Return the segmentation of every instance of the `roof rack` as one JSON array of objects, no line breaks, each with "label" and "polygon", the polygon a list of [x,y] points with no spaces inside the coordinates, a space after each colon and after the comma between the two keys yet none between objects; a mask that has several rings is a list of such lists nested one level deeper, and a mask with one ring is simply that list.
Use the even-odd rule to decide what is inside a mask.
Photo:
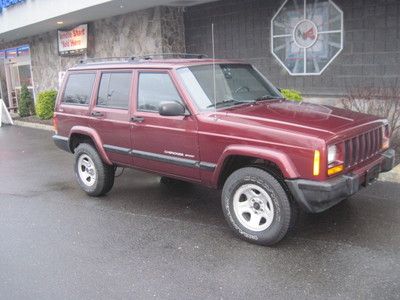
[{"label": "roof rack", "polygon": [[190,53],[154,53],[150,54],[146,54],[138,56],[137,58],[146,60],[150,60],[154,58],[159,58],[163,59],[168,58],[181,58],[185,59],[196,58],[198,59],[207,58],[208,56],[204,54]]},{"label": "roof rack", "polygon": [[179,53],[178,53],[155,53],[151,54],[147,54],[138,56],[116,57],[111,57],[91,58],[81,59],[76,63],[81,64],[88,64],[121,63],[130,63],[135,62],[139,60],[151,60],[155,58],[165,59],[168,58],[181,58],[185,59],[196,58],[198,59],[207,58],[208,56],[204,54]]},{"label": "roof rack", "polygon": [[133,56],[129,57],[110,57],[92,58],[80,59],[78,62],[78,64],[89,64],[108,63],[120,63],[133,62],[136,58]]}]

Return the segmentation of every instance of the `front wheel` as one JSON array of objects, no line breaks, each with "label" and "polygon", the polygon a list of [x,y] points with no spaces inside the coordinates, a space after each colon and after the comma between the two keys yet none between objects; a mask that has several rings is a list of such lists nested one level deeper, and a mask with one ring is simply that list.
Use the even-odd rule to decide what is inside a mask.
[{"label": "front wheel", "polygon": [[228,223],[235,233],[245,240],[255,243],[265,245],[271,245],[280,241],[287,233],[294,215],[292,209],[290,202],[283,186],[276,178],[266,171],[252,167],[247,167],[238,170],[232,173],[225,182],[222,193],[222,206],[225,217]]},{"label": "front wheel", "polygon": [[79,184],[86,193],[91,196],[100,196],[105,194],[110,191],[114,183],[115,170],[113,166],[108,165],[103,162],[95,147],[86,143],[81,143],[75,150],[75,174]]}]

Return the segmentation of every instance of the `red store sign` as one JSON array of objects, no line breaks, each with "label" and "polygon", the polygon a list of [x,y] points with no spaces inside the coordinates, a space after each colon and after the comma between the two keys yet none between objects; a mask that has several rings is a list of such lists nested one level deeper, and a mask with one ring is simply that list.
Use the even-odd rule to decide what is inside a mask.
[{"label": "red store sign", "polygon": [[68,31],[64,31],[58,30],[58,47],[60,55],[74,55],[82,53],[86,51],[87,47],[87,28],[88,28],[87,24],[83,24],[76,27]]}]

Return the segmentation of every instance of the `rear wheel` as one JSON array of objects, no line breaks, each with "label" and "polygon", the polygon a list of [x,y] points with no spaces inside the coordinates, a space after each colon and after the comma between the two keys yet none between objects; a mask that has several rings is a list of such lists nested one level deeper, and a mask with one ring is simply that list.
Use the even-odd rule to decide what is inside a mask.
[{"label": "rear wheel", "polygon": [[100,196],[105,194],[110,191],[114,183],[115,167],[104,163],[94,146],[86,143],[81,143],[75,150],[75,174],[79,184],[86,193],[91,196]]},{"label": "rear wheel", "polygon": [[255,243],[265,245],[271,245],[280,241],[287,233],[295,215],[288,197],[283,186],[276,178],[266,171],[252,167],[246,167],[236,171],[229,176],[224,185],[222,195],[222,206],[225,217],[228,223],[235,233],[245,240]]}]

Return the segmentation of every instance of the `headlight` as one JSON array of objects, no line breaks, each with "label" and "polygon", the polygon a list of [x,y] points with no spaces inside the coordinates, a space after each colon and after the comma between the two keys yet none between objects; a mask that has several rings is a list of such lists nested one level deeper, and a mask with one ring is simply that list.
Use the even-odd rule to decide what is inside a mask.
[{"label": "headlight", "polygon": [[327,173],[329,176],[342,172],[345,168],[343,163],[344,143],[340,143],[338,144],[329,146],[327,150],[327,156],[328,168]]},{"label": "headlight", "polygon": [[337,160],[337,155],[338,151],[337,150],[337,146],[335,145],[333,145],[328,147],[328,165],[330,165],[336,162]]}]

